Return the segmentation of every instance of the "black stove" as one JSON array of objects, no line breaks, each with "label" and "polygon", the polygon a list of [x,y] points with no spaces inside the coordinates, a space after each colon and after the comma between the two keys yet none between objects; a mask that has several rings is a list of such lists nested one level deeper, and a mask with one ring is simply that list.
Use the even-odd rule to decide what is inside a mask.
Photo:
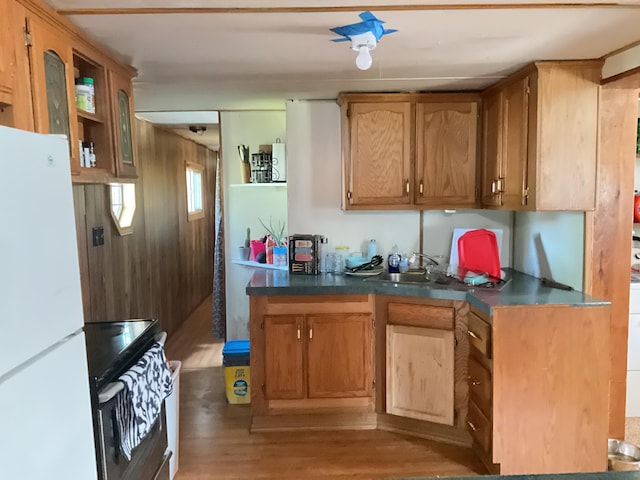
[{"label": "black stove", "polygon": [[142,319],[114,322],[105,322],[85,324],[84,328],[86,339],[88,368],[92,390],[98,391],[106,384],[115,380],[135,362],[153,343],[155,335],[159,333],[160,329],[157,321],[153,319]]},{"label": "black stove", "polygon": [[115,412],[118,390],[113,387],[118,384],[118,378],[141,358],[148,349],[152,346],[161,330],[158,322],[153,319],[137,319],[124,321],[85,324],[84,328],[86,339],[90,391],[93,413],[98,480],[136,480],[169,479],[169,462],[172,452],[168,451],[164,405],[160,416],[142,442],[134,449],[130,460],[122,455],[119,446],[119,434],[116,425]]}]

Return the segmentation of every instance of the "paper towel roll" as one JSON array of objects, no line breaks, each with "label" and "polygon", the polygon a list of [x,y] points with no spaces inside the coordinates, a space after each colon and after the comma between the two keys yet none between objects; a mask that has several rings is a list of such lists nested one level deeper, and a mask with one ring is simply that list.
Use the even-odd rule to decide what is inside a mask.
[{"label": "paper towel roll", "polygon": [[272,173],[273,181],[286,181],[286,159],[285,144],[281,143],[273,143],[272,146]]}]

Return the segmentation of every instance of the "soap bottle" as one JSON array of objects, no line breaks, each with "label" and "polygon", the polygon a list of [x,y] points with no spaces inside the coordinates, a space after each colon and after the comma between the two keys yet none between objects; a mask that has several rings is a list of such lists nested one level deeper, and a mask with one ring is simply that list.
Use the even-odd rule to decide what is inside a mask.
[{"label": "soap bottle", "polygon": [[397,245],[394,245],[388,257],[388,273],[400,273],[400,266],[401,256],[398,249]]},{"label": "soap bottle", "polygon": [[371,258],[377,254],[377,244],[375,239],[371,239],[367,247],[367,258],[370,262]]}]

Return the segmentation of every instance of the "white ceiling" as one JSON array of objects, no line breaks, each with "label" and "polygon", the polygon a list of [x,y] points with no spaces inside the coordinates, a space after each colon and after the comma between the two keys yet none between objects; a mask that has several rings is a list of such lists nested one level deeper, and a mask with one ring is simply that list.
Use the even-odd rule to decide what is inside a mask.
[{"label": "white ceiling", "polygon": [[[394,0],[371,0],[361,8],[356,1],[341,2],[326,0],[227,0],[212,2],[205,0],[179,0],[168,6],[166,0],[47,0],[50,4],[96,40],[139,70],[134,81],[136,111],[193,111],[283,109],[286,99],[334,99],[340,91],[411,91],[476,90],[484,88],[524,65],[536,60],[597,58],[640,41],[640,1],[604,2],[585,1],[572,6],[559,2],[500,1],[490,6],[478,0],[441,0],[437,3]],[[368,9],[385,22],[385,28],[400,30],[384,37],[373,52],[373,65],[369,71],[358,71],[349,42],[335,44],[329,28],[359,22],[358,13]]]}]

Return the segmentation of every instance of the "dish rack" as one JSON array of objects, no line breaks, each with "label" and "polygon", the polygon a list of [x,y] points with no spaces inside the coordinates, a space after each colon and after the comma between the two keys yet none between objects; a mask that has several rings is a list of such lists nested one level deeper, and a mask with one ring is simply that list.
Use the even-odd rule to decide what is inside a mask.
[{"label": "dish rack", "polygon": [[251,183],[270,183],[273,181],[272,176],[272,157],[270,153],[259,152],[261,153],[255,153],[251,155],[251,172],[250,179]]}]

